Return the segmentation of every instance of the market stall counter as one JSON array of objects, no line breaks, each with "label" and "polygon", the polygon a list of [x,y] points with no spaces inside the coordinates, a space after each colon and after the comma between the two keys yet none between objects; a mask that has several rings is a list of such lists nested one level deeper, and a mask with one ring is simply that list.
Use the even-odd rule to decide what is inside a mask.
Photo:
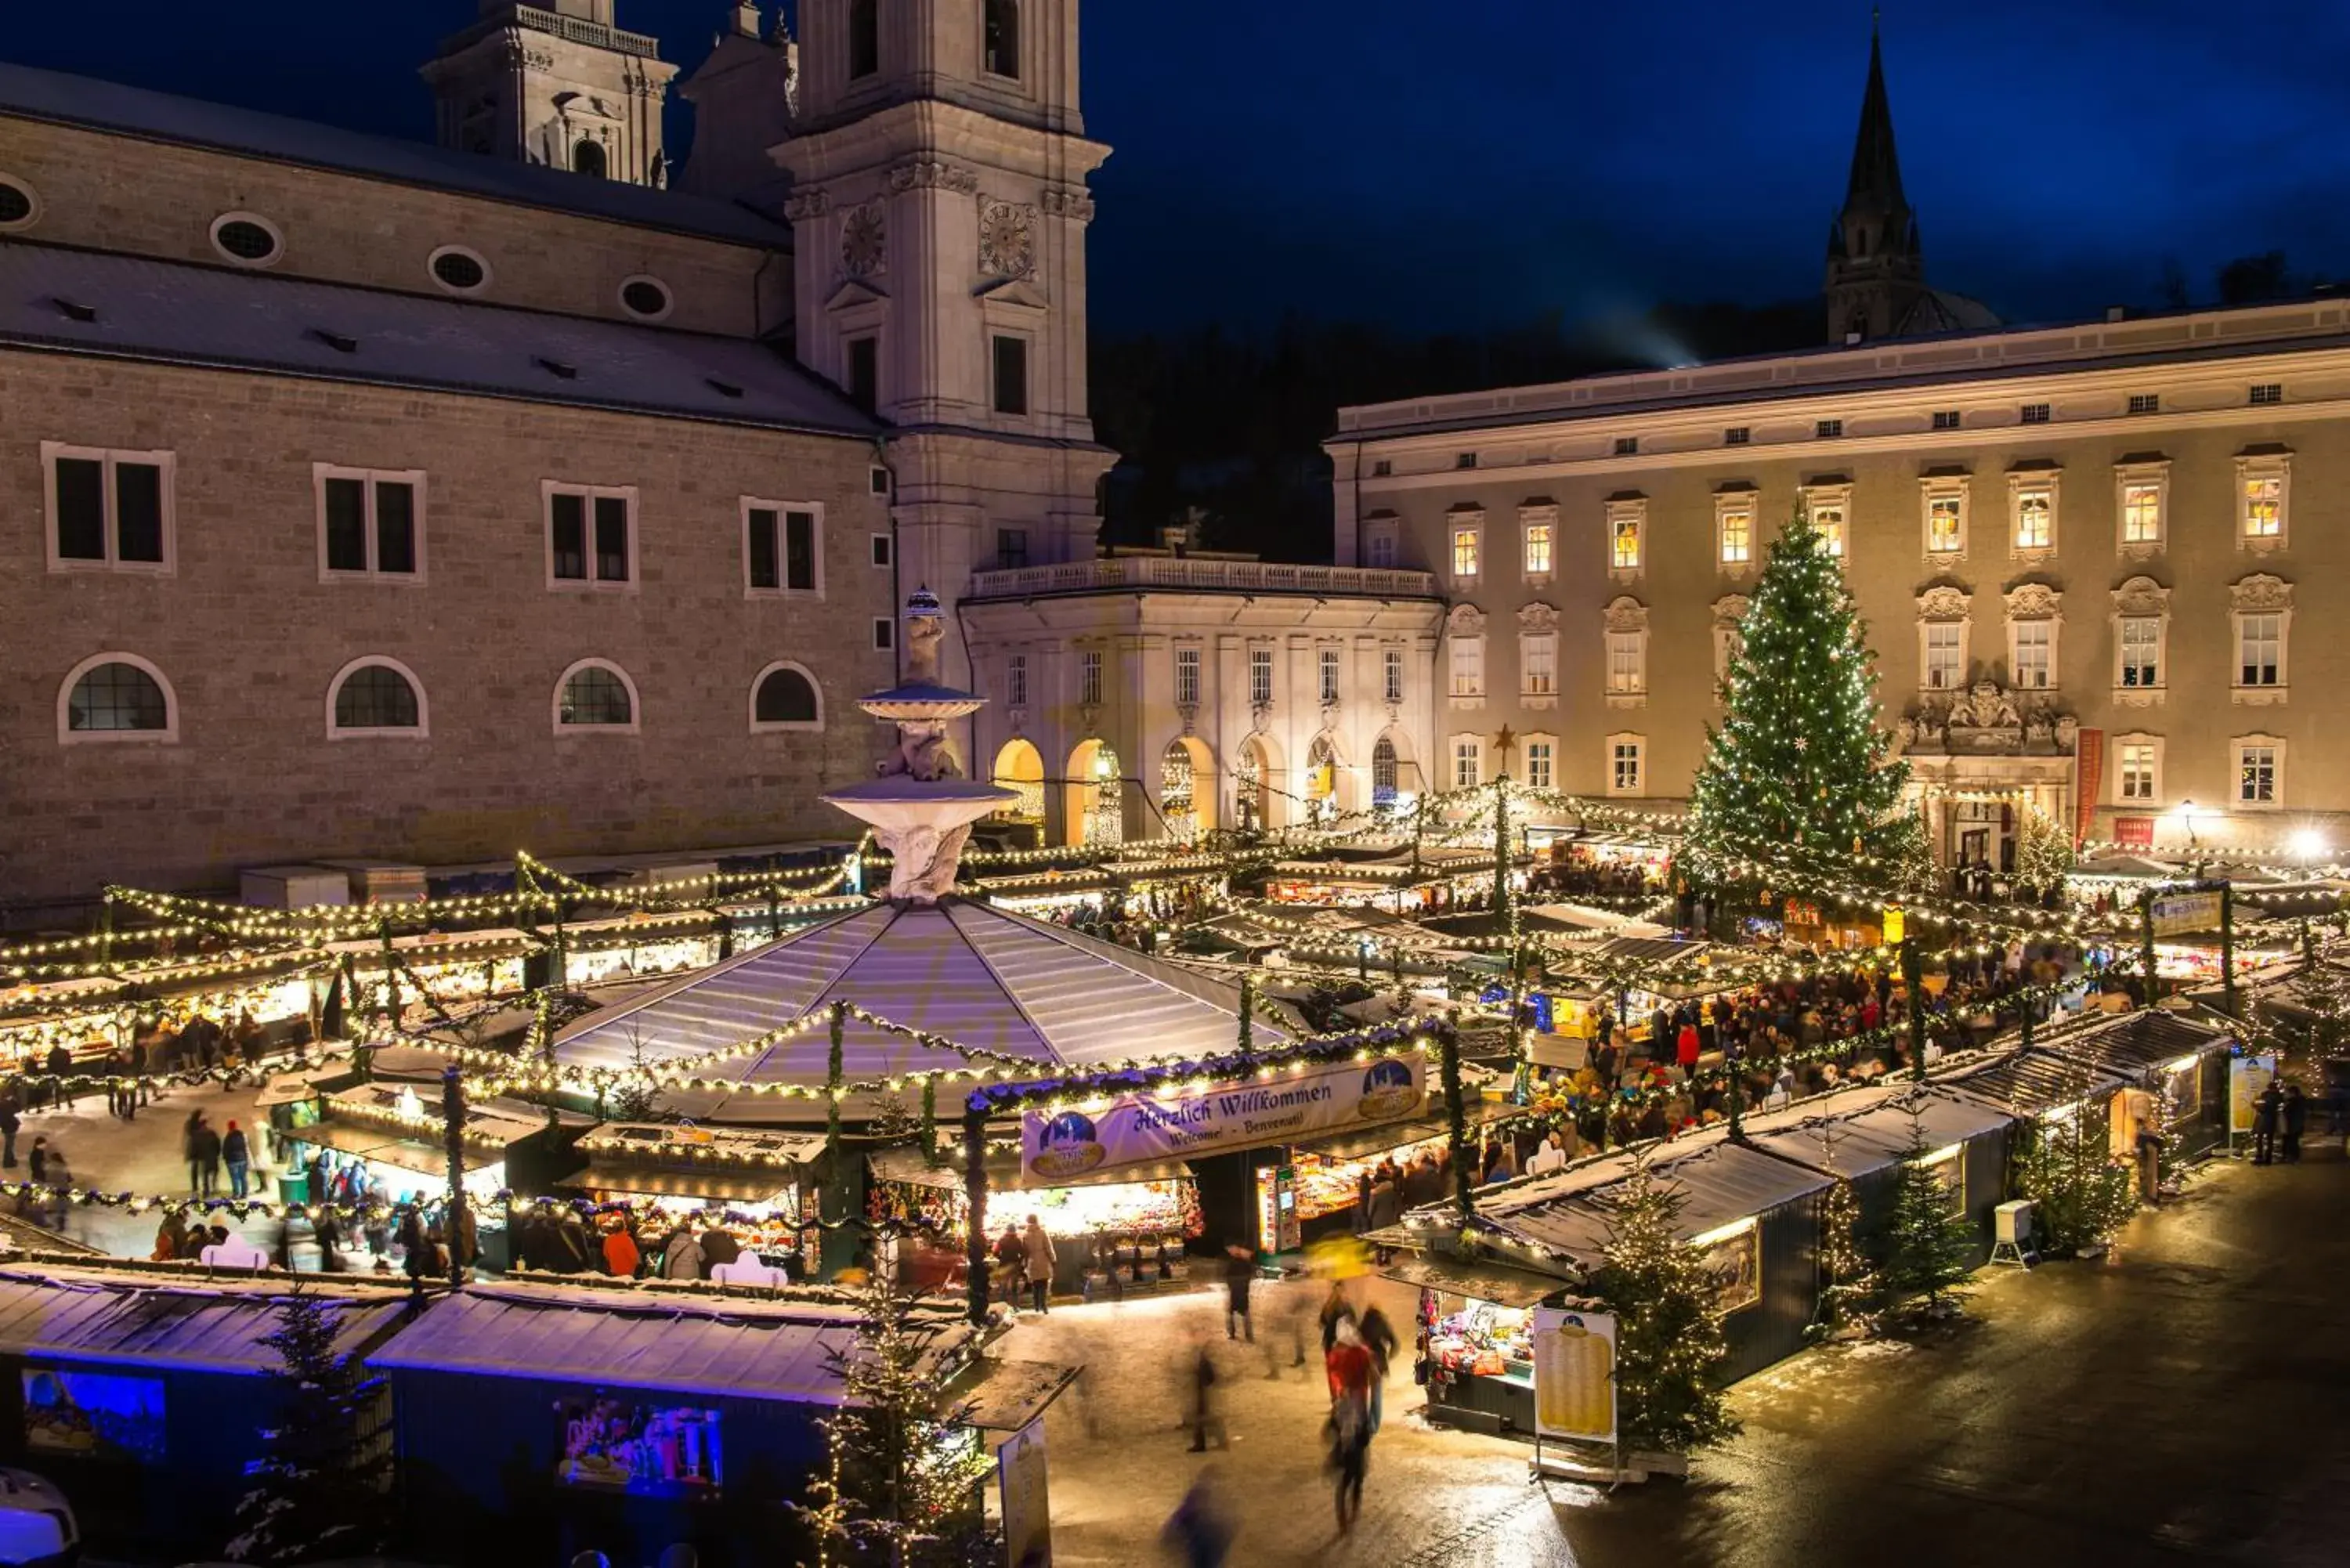
[{"label": "market stall counter", "polygon": [[1429,1420],[1496,1433],[1531,1434],[1534,1428],[1534,1372],[1531,1343],[1532,1308],[1568,1292],[1567,1282],[1548,1275],[1492,1264],[1461,1262],[1438,1254],[1399,1255],[1379,1272],[1385,1276],[1419,1288],[1414,1344],[1414,1376],[1427,1389]]},{"label": "market stall counter", "polygon": [[810,1168],[825,1152],[825,1137],[811,1134],[657,1123],[599,1124],[579,1137],[572,1152],[588,1161],[556,1185],[601,1205],[625,1204],[637,1218],[641,1234],[667,1234],[684,1216],[694,1215],[732,1233],[742,1254],[804,1280],[816,1268],[817,1233],[805,1223],[814,1218],[818,1187]]}]

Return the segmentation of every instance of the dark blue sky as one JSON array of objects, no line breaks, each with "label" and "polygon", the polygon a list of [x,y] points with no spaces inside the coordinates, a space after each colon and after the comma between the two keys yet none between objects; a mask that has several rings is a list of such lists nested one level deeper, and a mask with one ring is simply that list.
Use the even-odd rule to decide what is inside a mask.
[{"label": "dark blue sky", "polygon": [[[1263,0],[1235,6],[1093,0],[1084,24],[1088,129],[1118,150],[1096,180],[1094,318],[1107,332],[1201,323],[1260,326],[1287,310],[1430,329],[1638,310],[1661,298],[1765,301],[1817,292],[1825,227],[1839,201],[1866,65],[1868,11],[1856,0],[1682,0],[1591,5],[1544,0]],[[2350,5],[2327,0],[1943,0],[1887,8],[1887,70],[1908,194],[1920,213],[1931,278],[2022,321],[2155,300],[2163,263],[2175,259],[2199,299],[2229,256],[2282,247],[2300,269],[2350,272]],[[21,5],[0,47],[16,59],[398,134],[429,135],[429,104],[413,67],[473,13],[473,0],[117,1],[99,8]],[[665,57],[691,67],[707,48],[723,0],[619,0],[622,24],[662,37]]]}]

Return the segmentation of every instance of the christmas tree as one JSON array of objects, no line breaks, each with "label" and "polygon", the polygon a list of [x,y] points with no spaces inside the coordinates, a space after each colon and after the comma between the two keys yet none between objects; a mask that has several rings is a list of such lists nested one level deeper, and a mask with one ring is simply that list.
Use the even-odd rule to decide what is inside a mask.
[{"label": "christmas tree", "polygon": [[1835,1137],[1831,1134],[1825,1143],[1825,1162],[1835,1179],[1821,1202],[1819,1262],[1822,1287],[1814,1332],[1825,1337],[1841,1339],[1865,1336],[1876,1328],[1876,1306],[1884,1286],[1860,1242],[1858,1201],[1850,1179],[1835,1172]]},{"label": "christmas tree", "polygon": [[1800,509],[1769,550],[1769,559],[1752,597],[1726,685],[1726,716],[1720,731],[1709,730],[1709,753],[1695,779],[1688,850],[1696,871],[1718,882],[1738,881],[1740,862],[1762,861],[1846,876],[1855,853],[1882,854],[1908,774],[1907,764],[1888,757],[1888,738],[1879,727],[1874,662],[1839,563]]},{"label": "christmas tree", "polygon": [[1716,1377],[1727,1350],[1715,1308],[1719,1290],[1698,1252],[1679,1235],[1683,1199],[1641,1164],[1621,1187],[1609,1210],[1607,1245],[1594,1285],[1617,1316],[1617,1381],[1620,1440],[1628,1449],[1681,1454],[1735,1436],[1739,1425],[1728,1412]]},{"label": "christmas tree", "polygon": [[1963,1212],[1954,1215],[1942,1163],[1928,1164],[1930,1149],[1919,1114],[1911,1110],[1911,1138],[1899,1164],[1892,1213],[1887,1228],[1887,1252],[1883,1272],[1889,1299],[1902,1303],[1910,1315],[1931,1318],[1954,1313],[1970,1273],[1970,1255],[1976,1241],[1974,1226]]},{"label": "christmas tree", "polygon": [[2112,1235],[2137,1207],[2135,1179],[2130,1167],[2115,1162],[2110,1152],[2110,1116],[2106,1110],[2085,1106],[2074,1116],[2043,1119],[2032,1132],[2017,1169],[2018,1189],[2033,1205],[2037,1250],[2053,1256],[2074,1255]]},{"label": "christmas tree", "polygon": [[935,1344],[952,1324],[922,1314],[883,1269],[856,1289],[859,1318],[855,1344],[827,1352],[827,1366],[841,1382],[843,1403],[821,1423],[828,1438],[828,1466],[809,1488],[815,1502],[793,1505],[817,1540],[820,1568],[888,1564],[891,1568],[933,1568],[995,1561],[1002,1550],[991,1542],[975,1490],[990,1467],[964,1410],[941,1397]]},{"label": "christmas tree", "polygon": [[2041,898],[2059,888],[2075,864],[2072,840],[2058,823],[2035,805],[2025,805],[2020,825],[2015,873],[2018,884]]},{"label": "christmas tree", "polygon": [[366,1377],[355,1359],[336,1355],[337,1315],[326,1300],[298,1293],[279,1303],[277,1328],[258,1341],[278,1354],[284,1368],[273,1374],[274,1423],[261,1429],[264,1455],[245,1466],[254,1488],[240,1500],[234,1515],[240,1532],[224,1550],[232,1562],[279,1564],[360,1556],[380,1547],[388,1518],[389,1452],[378,1408],[381,1386]]}]

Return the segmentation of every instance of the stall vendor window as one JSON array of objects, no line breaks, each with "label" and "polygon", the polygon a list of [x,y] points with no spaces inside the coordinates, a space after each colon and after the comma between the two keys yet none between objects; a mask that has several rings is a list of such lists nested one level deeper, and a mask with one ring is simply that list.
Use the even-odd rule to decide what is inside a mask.
[{"label": "stall vendor window", "polygon": [[1700,1266],[1714,1282],[1716,1293],[1714,1310],[1718,1315],[1726,1315],[1759,1303],[1761,1296],[1759,1228],[1756,1220],[1749,1220],[1692,1238],[1691,1245],[1699,1254]]},{"label": "stall vendor window", "polygon": [[160,1464],[166,1457],[165,1391],[161,1377],[26,1366],[21,1373],[25,1445],[33,1459],[49,1456]]},{"label": "stall vendor window", "polygon": [[719,1412],[704,1408],[640,1404],[627,1399],[599,1398],[558,1404],[563,1450],[556,1479],[564,1486],[645,1496],[678,1497],[716,1495],[723,1472]]}]

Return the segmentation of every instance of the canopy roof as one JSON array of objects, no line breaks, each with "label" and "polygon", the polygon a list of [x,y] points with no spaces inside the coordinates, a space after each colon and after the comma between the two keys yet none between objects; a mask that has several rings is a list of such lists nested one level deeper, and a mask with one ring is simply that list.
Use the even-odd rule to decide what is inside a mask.
[{"label": "canopy roof", "polygon": [[[607,1069],[687,1062],[741,1046],[839,1000],[932,1037],[1045,1067],[1093,1067],[1143,1058],[1188,1059],[1232,1050],[1238,1035],[1238,986],[1009,911],[951,899],[931,909],[882,903],[796,932],[765,948],[580,1020],[556,1035],[556,1054],[567,1066]],[[960,1051],[883,1029],[851,1016],[844,1028],[843,1075],[851,1083],[962,1067],[969,1061]],[[740,1083],[822,1088],[827,1078],[828,1033],[819,1025],[760,1051],[710,1063],[698,1075]],[[740,1122],[799,1118],[812,1104],[718,1092],[700,1115]],[[1260,1048],[1292,1037],[1261,1017],[1253,1027]],[[697,1097],[671,1093],[673,1105]]]},{"label": "canopy roof", "polygon": [[[259,1340],[279,1327],[278,1306],[290,1289],[285,1277],[269,1282],[157,1282],[134,1276],[42,1265],[40,1269],[0,1269],[0,1351],[8,1355],[148,1369],[253,1376],[281,1370],[283,1358]],[[359,1352],[392,1327],[408,1302],[404,1292],[340,1288],[314,1282],[303,1285],[304,1293],[320,1299],[335,1323],[337,1355]]]},{"label": "canopy roof", "polygon": [[1949,1075],[1939,1080],[1950,1088],[2019,1116],[2033,1116],[2117,1091],[2125,1083],[2120,1075],[2086,1063],[2036,1049],[2017,1052],[1987,1066]]},{"label": "canopy roof", "polygon": [[[1587,1270],[1601,1264],[1608,1240],[1610,1217],[1637,1157],[1629,1155],[1584,1164],[1558,1174],[1481,1193],[1475,1204],[1480,1224]],[[1683,1198],[1678,1233],[1688,1240],[1745,1219],[1756,1217],[1827,1188],[1831,1179],[1787,1160],[1721,1140],[1682,1150],[1658,1150],[1649,1161],[1654,1176]]]},{"label": "canopy roof", "polygon": [[1761,1148],[1820,1172],[1854,1179],[1898,1164],[1911,1148],[1913,1126],[1921,1130],[1929,1152],[2005,1128],[2015,1118],[1971,1098],[1933,1085],[1878,1085],[1832,1098],[1840,1103],[1786,1110],[1746,1120],[1745,1133]]},{"label": "canopy roof", "polygon": [[2228,1049],[2234,1037],[2222,1028],[2165,1008],[2143,1009],[2048,1037],[2041,1043],[2053,1054],[2133,1076],[2186,1056]]}]

